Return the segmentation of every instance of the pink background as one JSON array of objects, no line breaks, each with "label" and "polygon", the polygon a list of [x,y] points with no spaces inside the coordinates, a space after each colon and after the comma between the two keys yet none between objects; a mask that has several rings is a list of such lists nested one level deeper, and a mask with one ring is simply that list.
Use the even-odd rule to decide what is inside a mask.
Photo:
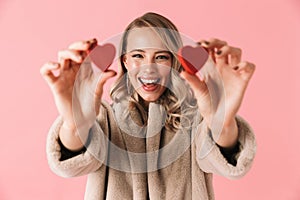
[{"label": "pink background", "polygon": [[86,177],[64,179],[53,174],[48,167],[45,152],[45,143],[48,129],[57,115],[51,92],[39,73],[40,65],[49,60],[55,60],[57,51],[64,48],[73,41],[97,37],[100,41],[121,32],[130,21],[148,11],[155,11],[168,17],[177,25],[181,32],[195,39],[218,37],[228,41],[232,45],[242,47],[245,59],[256,63],[257,69],[248,89],[240,113],[251,123],[256,134],[258,145],[257,155],[252,169],[243,179],[234,181],[216,176],[214,181],[216,198],[224,200],[283,199],[293,200],[300,199],[300,134],[299,130],[300,98],[300,53],[300,2],[296,0],[257,0],[197,1],[185,0],[177,4],[175,0],[129,1],[119,1],[113,0],[105,1],[77,1],[71,0],[63,1],[55,0],[33,1],[1,0],[0,5],[0,56],[1,60],[0,87],[1,94],[0,115],[1,128],[0,153],[0,200],[35,199],[52,200],[83,199]]}]

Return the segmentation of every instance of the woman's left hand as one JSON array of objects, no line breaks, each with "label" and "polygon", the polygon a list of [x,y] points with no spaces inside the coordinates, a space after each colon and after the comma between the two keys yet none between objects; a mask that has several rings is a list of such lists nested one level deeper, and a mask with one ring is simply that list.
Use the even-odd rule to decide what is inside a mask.
[{"label": "woman's left hand", "polygon": [[242,52],[241,49],[227,45],[227,42],[216,39],[211,39],[207,41],[203,40],[198,43],[205,48],[209,53],[212,65],[208,66],[205,65],[200,71],[200,78],[196,75],[192,75],[184,71],[181,74],[190,85],[195,94],[201,114],[210,128],[212,124],[215,120],[221,118],[216,115],[221,115],[223,128],[229,127],[235,124],[235,118],[243,99],[245,91],[255,69],[255,65],[246,61],[241,61]]}]

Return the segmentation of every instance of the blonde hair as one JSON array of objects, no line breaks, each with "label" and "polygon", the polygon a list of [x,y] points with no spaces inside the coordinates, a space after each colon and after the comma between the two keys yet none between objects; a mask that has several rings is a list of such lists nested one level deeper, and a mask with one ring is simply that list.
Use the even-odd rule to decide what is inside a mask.
[{"label": "blonde hair", "polygon": [[[117,102],[123,97],[131,94],[130,90],[133,87],[127,77],[127,70],[123,62],[123,57],[127,49],[127,40],[129,32],[131,29],[144,27],[152,29],[161,39],[172,55],[172,69],[170,75],[170,82],[169,86],[156,102],[164,106],[167,114],[165,126],[167,129],[175,131],[184,127],[190,127],[192,118],[194,113],[197,109],[197,104],[192,92],[188,85],[179,77],[179,73],[182,71],[182,67],[177,58],[177,51],[183,44],[179,33],[175,25],[168,19],[156,13],[147,13],[133,21],[127,26],[121,40],[119,52],[119,76],[112,88],[110,94],[112,99]],[[135,91],[130,97],[130,106],[136,106],[141,112],[142,116],[142,120],[145,124],[147,121],[147,114],[144,110],[142,104],[142,98]]]}]

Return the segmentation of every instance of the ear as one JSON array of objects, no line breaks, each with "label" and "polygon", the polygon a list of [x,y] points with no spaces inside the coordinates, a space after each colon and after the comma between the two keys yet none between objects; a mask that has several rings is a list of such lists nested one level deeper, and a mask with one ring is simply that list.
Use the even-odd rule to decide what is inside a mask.
[{"label": "ear", "polygon": [[123,63],[126,69],[127,69],[127,59],[126,55],[123,55],[121,59],[121,60]]}]

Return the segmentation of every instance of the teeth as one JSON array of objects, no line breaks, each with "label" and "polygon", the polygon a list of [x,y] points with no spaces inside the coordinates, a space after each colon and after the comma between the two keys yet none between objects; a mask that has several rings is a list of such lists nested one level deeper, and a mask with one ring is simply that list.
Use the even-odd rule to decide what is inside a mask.
[{"label": "teeth", "polygon": [[155,84],[159,82],[159,79],[146,79],[140,78],[140,81],[144,84]]}]

